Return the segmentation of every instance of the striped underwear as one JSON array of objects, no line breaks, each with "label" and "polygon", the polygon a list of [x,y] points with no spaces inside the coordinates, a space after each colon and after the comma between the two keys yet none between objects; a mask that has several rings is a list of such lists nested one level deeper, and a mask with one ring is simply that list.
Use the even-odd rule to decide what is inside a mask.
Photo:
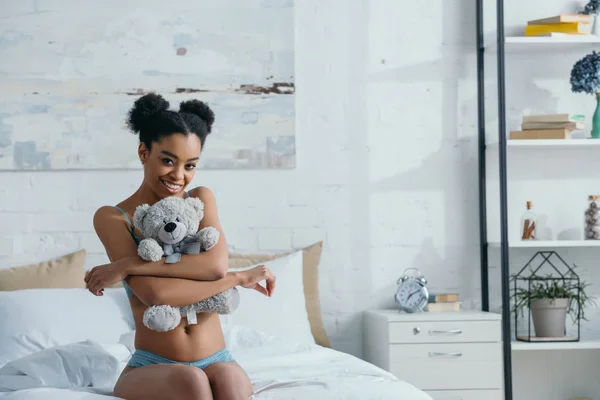
[{"label": "striped underwear", "polygon": [[156,364],[178,364],[199,367],[197,368],[204,369],[215,362],[233,362],[234,360],[228,349],[225,348],[203,359],[191,362],[182,362],[171,360],[144,350],[135,350],[127,365],[131,367],[139,367]]}]

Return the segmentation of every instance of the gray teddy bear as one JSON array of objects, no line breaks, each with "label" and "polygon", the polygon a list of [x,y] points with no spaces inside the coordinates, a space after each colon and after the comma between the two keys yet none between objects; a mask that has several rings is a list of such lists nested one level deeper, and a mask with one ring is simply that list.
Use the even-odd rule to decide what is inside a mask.
[{"label": "gray teddy bear", "polygon": [[[138,255],[143,259],[149,261],[160,261],[164,255],[166,264],[179,262],[182,254],[197,254],[204,251],[208,251],[215,246],[219,239],[219,231],[213,227],[207,227],[198,231],[197,229],[204,216],[204,204],[199,198],[190,197],[185,199],[177,197],[167,197],[152,205],[144,204],[137,207],[133,217],[134,226],[143,234],[144,238],[138,245]],[[239,304],[239,293],[235,287],[197,303],[181,307],[174,307],[167,305],[158,305],[149,307],[144,313],[143,324],[150,329],[162,332],[173,330],[179,325],[182,317],[187,317],[190,324],[196,323],[196,312],[208,312],[222,314],[231,314]]]}]

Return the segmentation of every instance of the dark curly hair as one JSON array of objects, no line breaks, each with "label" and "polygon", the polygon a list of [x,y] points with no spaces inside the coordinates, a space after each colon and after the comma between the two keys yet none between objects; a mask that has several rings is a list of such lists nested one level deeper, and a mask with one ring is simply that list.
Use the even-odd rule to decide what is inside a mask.
[{"label": "dark curly hair", "polygon": [[210,134],[215,117],[213,112],[207,104],[195,99],[181,102],[179,111],[169,110],[170,103],[160,95],[153,93],[148,93],[135,101],[133,106],[128,113],[127,126],[131,131],[139,136],[139,140],[151,149],[152,143],[158,141],[163,137],[176,133],[193,134],[197,135],[201,141],[201,145],[203,149],[207,135]]}]

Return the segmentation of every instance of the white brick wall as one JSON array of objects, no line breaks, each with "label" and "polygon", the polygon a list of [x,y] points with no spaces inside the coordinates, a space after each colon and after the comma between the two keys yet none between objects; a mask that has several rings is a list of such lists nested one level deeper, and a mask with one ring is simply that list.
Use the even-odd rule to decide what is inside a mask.
[{"label": "white brick wall", "polygon": [[[429,275],[433,289],[456,289],[462,284],[456,272],[464,268],[464,261],[455,254],[476,254],[476,238],[464,236],[467,229],[476,229],[476,191],[467,189],[475,169],[474,119],[467,129],[459,129],[455,121],[457,97],[464,91],[473,94],[473,81],[457,82],[459,73],[444,74],[438,60],[463,58],[468,51],[457,43],[470,40],[471,32],[461,32],[450,23],[452,48],[439,50],[449,39],[427,31],[445,20],[447,10],[460,7],[456,0],[440,8],[408,1],[350,2],[309,0],[297,2],[296,19],[297,148],[298,168],[292,171],[199,171],[194,184],[212,187],[217,197],[220,215],[230,245],[237,250],[285,250],[324,240],[320,285],[324,323],[335,348],[361,355],[361,310],[373,306],[390,305],[396,279],[407,266],[418,265]],[[88,268],[108,261],[93,231],[91,217],[102,204],[115,204],[137,188],[141,178],[138,172],[57,172],[0,173],[0,225],[10,226],[0,247],[3,267],[41,260],[83,247],[89,251]],[[428,15],[427,22],[419,22],[420,45],[409,44],[406,31],[395,28],[402,15]],[[473,118],[476,105],[470,104],[466,112]],[[460,228],[456,238],[451,225],[458,221]],[[469,298],[473,287],[462,287]],[[474,263],[467,273],[478,273]],[[461,217],[454,215],[454,206],[459,208]]]},{"label": "white brick wall", "polygon": [[[479,280],[476,135],[475,36],[473,3],[463,0],[440,0],[429,2],[398,0],[365,1],[297,0],[296,21],[297,146],[298,168],[292,171],[198,171],[194,185],[206,185],[215,191],[228,243],[237,250],[283,250],[325,240],[320,279],[320,289],[326,329],[335,348],[360,356],[362,335],[361,310],[377,306],[391,306],[396,279],[406,267],[419,267],[429,277],[431,290],[459,290],[466,307],[479,306]],[[141,176],[136,172],[96,171],[0,173],[0,225],[3,229],[0,245],[1,268],[50,258],[84,246],[90,253],[87,263],[88,268],[108,261],[93,231],[91,217],[100,205],[117,203],[138,187]],[[538,104],[563,109],[580,105],[589,113],[592,101],[572,95],[566,103],[569,61],[551,69],[552,79],[539,85],[557,88],[554,96],[563,98],[561,105],[543,102],[553,94],[531,86],[529,71],[522,86],[528,91],[510,93],[531,100],[530,108]],[[550,16],[560,11],[561,2],[536,1],[507,9],[507,21],[512,28],[544,7]],[[495,78],[488,70],[488,112],[490,132],[495,133]],[[529,194],[523,185],[512,198],[517,208]],[[551,202],[560,190],[549,186],[544,198],[534,203]],[[598,175],[594,166],[571,168],[571,172]],[[511,64],[507,77],[521,82],[515,64]],[[494,14],[486,12],[487,30],[493,35]],[[508,108],[513,122],[522,109]],[[538,72],[549,65],[539,61],[533,63]],[[587,335],[597,335],[598,329],[589,326]],[[492,303],[497,307],[499,294],[496,289]],[[583,256],[582,263],[591,268],[588,259]],[[491,235],[498,228],[491,221]]]}]

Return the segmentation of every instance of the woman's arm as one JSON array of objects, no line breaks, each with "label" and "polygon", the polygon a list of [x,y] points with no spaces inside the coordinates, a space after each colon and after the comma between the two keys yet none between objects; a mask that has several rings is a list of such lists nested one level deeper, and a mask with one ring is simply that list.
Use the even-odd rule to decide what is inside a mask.
[{"label": "woman's arm", "polygon": [[[137,248],[129,233],[127,226],[121,219],[108,217],[121,214],[117,210],[106,207],[98,211],[96,218],[101,219],[104,214],[109,215],[105,217],[113,222],[109,226],[111,235],[107,235],[102,230],[105,224],[99,224],[97,229],[99,237],[105,239],[110,236],[110,240],[103,242],[111,263],[96,267],[85,277],[89,290],[96,295],[102,295],[103,289],[122,279],[128,284],[141,302],[147,305],[153,305],[168,304],[174,306],[188,305],[211,297],[227,289],[237,286],[255,290],[270,297],[275,289],[275,278],[266,266],[261,265],[246,271],[228,273],[224,278],[213,281],[199,281],[176,278],[145,276],[131,276],[127,277],[119,267],[120,260],[137,257]],[[263,280],[267,281],[264,287],[259,284]]]},{"label": "woman's arm", "polygon": [[[230,272],[223,278],[213,282],[196,281],[174,278],[159,278],[143,276],[125,278],[136,295],[139,291],[142,295],[138,297],[145,305],[159,305],[166,304],[176,307],[192,304],[206,299],[235,286],[240,286],[247,289],[253,289],[270,298],[275,290],[276,279],[268,268],[263,264],[251,269],[238,272]],[[261,286],[259,282],[265,280],[265,287]]]},{"label": "woman's arm", "polygon": [[[226,275],[228,268],[228,251],[225,237],[219,220],[214,196],[208,188],[200,187],[191,191],[190,195],[201,199],[204,204],[204,217],[199,226],[198,231],[210,225],[219,231],[219,242],[209,251],[198,254],[183,254],[179,262],[172,264],[166,264],[164,258],[155,262],[146,261],[137,256],[137,251],[130,256],[118,258],[114,267],[122,269],[127,276],[152,276],[177,278],[206,281],[220,279]],[[99,209],[94,218],[94,226],[99,237],[106,248],[115,248],[123,238],[114,234],[114,226],[116,221],[122,226],[121,214],[109,207]],[[132,242],[131,237],[128,242]]]},{"label": "woman's arm", "polygon": [[129,277],[125,279],[128,284],[141,302],[149,306],[166,304],[176,307],[192,304],[206,299],[231,288],[242,284],[242,276],[238,273],[227,273],[224,278],[214,281],[198,281],[175,278],[160,278],[148,276],[143,276]]},{"label": "woman's arm", "polygon": [[[228,259],[227,252],[225,255],[225,261],[218,260],[219,255],[210,254],[213,249],[208,252],[204,252],[200,254],[183,254],[179,262],[172,264],[167,264],[164,258],[156,262],[143,260],[136,254],[135,256],[122,258],[117,261],[113,262],[117,268],[122,269],[127,276],[148,276],[177,278],[202,281],[210,281],[220,279],[226,275]],[[221,267],[224,263],[225,268]]]}]

